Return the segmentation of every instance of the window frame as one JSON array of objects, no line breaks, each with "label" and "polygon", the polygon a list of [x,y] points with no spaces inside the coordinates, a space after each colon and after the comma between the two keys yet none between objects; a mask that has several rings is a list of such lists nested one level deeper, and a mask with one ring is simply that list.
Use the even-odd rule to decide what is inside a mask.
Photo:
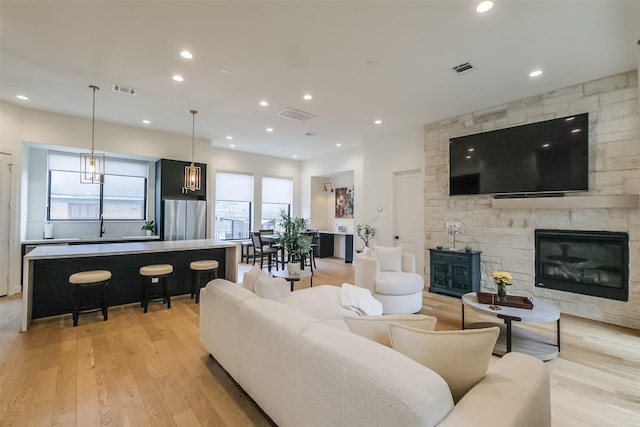
[{"label": "window frame", "polygon": [[[47,196],[46,221],[53,222],[72,222],[95,221],[99,221],[104,214],[104,177],[101,183],[95,184],[78,184],[81,185],[99,185],[98,218],[51,218],[51,212],[52,198],[51,194],[52,188],[52,172],[58,172],[78,174],[78,182],[80,182],[80,171],[75,171],[56,169],[48,169]],[[114,174],[104,174],[104,176],[117,176],[142,179],[144,191],[143,204],[144,213],[143,218],[103,218],[109,221],[119,222],[134,221],[144,221],[148,220],[149,213],[148,204],[149,197],[148,186],[148,177],[130,175]]]},{"label": "window frame", "polygon": [[217,206],[219,202],[236,203],[248,203],[248,213],[249,211],[248,220],[249,225],[248,228],[248,235],[245,237],[235,237],[227,238],[215,237],[219,240],[225,241],[240,240],[246,240],[251,237],[251,233],[253,221],[252,214],[253,210],[253,202],[249,201],[227,200],[219,200],[215,199],[213,208],[214,212],[214,233],[217,235],[219,231],[217,225],[218,221],[217,220],[218,214]]}]

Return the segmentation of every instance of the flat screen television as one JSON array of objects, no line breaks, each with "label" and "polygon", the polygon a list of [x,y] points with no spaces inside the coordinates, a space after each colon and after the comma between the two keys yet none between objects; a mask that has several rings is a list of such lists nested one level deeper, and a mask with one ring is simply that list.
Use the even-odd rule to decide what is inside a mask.
[{"label": "flat screen television", "polygon": [[507,196],[549,195],[560,195],[565,192],[588,191],[588,172],[589,168],[588,153],[588,113],[576,115],[450,139],[449,149],[450,157],[450,176],[449,195],[470,195],[489,194]]}]

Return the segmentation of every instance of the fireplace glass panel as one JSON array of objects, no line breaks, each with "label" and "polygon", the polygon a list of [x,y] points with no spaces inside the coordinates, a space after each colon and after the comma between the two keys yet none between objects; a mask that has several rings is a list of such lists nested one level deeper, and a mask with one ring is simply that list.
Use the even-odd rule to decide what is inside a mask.
[{"label": "fireplace glass panel", "polygon": [[536,286],[545,288],[619,300],[628,300],[628,233],[589,231],[555,230],[536,230],[535,234],[536,252]]}]

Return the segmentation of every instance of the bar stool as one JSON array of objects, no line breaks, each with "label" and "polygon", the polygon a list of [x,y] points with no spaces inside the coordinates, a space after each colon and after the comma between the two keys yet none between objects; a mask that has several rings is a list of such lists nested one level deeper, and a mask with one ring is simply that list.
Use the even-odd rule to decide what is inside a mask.
[{"label": "bar stool", "polygon": [[254,243],[250,240],[246,240],[241,242],[241,264],[246,258],[246,263],[248,264],[249,262],[250,250]]},{"label": "bar stool", "polygon": [[[171,309],[171,301],[169,293],[169,276],[173,271],[173,266],[169,264],[157,264],[155,265],[149,265],[141,267],[139,270],[143,282],[142,287],[142,296],[141,305],[144,309],[144,313],[147,313],[148,307],[148,303],[151,301],[157,301],[161,300],[167,304],[167,309]],[[158,292],[157,287],[161,285],[162,289]]]},{"label": "bar stool", "polygon": [[219,262],[215,260],[201,260],[199,261],[194,261],[190,263],[190,268],[192,273],[191,292],[191,299],[195,294],[196,304],[200,303],[199,302],[199,296],[201,284],[201,274],[206,272],[207,276],[207,280],[210,280],[211,272],[215,276],[212,278],[217,279],[217,271],[219,266]]},{"label": "bar stool", "polygon": [[[79,314],[98,310],[102,311],[104,321],[108,320],[108,307],[106,299],[106,287],[112,275],[110,271],[104,270],[94,270],[75,273],[69,276],[69,283],[75,286],[75,305],[72,313],[73,321],[73,326],[76,327],[78,323]],[[83,297],[82,293],[87,293],[89,289],[100,288],[101,299],[100,304],[92,303],[88,303],[82,304]]]}]

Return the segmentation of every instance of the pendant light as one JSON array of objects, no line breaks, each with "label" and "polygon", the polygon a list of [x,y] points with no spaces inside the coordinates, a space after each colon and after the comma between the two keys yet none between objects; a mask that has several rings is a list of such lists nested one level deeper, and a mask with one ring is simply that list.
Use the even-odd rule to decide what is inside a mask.
[{"label": "pendant light", "polygon": [[89,184],[102,183],[103,181],[105,162],[105,154],[95,154],[94,149],[95,123],[95,95],[99,87],[91,84],[88,88],[92,89],[93,95],[92,120],[91,127],[91,153],[80,153],[80,182],[82,183]]},{"label": "pendant light", "polygon": [[192,161],[189,166],[185,166],[185,170],[184,187],[186,190],[195,191],[201,189],[201,169],[199,166],[195,166],[194,161],[195,133],[195,116],[198,112],[195,110],[189,110],[192,115]]}]

